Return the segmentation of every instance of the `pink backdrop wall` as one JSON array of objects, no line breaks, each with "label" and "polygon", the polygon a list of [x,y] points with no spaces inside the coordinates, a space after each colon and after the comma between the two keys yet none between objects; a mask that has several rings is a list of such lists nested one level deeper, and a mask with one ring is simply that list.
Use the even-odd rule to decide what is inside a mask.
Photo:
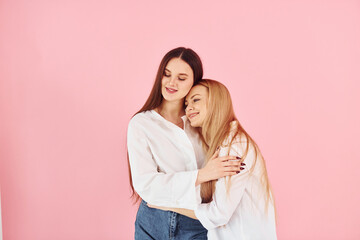
[{"label": "pink backdrop wall", "polygon": [[360,2],[355,0],[309,1],[262,0],[246,1],[177,1],[62,1],[49,1],[1,0],[0,5],[0,169],[3,235],[5,240],[133,239],[136,206],[130,205],[125,144],[127,124],[132,114],[140,108],[148,96],[160,60],[167,51],[178,46],[188,46],[198,52],[204,63],[205,77],[220,80],[230,89],[239,119],[258,143],[266,160],[276,199],[278,214],[278,236],[280,240],[327,239],[360,239],[360,190],[359,115],[360,43]]}]

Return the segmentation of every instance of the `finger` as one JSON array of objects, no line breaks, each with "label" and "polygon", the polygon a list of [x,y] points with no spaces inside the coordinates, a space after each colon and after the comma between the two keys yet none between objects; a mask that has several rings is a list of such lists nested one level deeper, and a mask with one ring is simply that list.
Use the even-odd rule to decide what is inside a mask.
[{"label": "finger", "polygon": [[239,172],[226,172],[225,171],[224,176],[232,176],[237,174]]},{"label": "finger", "polygon": [[233,160],[240,161],[241,159],[240,157],[236,156],[221,156],[223,157],[218,157],[217,160],[220,161],[226,161]]},{"label": "finger", "polygon": [[242,171],[246,169],[243,167],[237,166],[235,167],[224,167],[223,170],[226,171]]},{"label": "finger", "polygon": [[218,157],[220,150],[220,148],[218,148],[215,152],[211,158],[212,159],[216,159]]},{"label": "finger", "polygon": [[246,162],[245,164],[242,159],[239,160],[237,159],[235,160],[224,161],[223,163],[233,163],[240,164],[242,166],[246,166]]},{"label": "finger", "polygon": [[223,161],[225,162],[221,162],[221,166],[225,167],[228,166],[239,166],[243,165],[239,162],[241,161]]},{"label": "finger", "polygon": [[237,172],[244,169],[241,169],[241,167],[225,167],[224,170],[226,172]]}]

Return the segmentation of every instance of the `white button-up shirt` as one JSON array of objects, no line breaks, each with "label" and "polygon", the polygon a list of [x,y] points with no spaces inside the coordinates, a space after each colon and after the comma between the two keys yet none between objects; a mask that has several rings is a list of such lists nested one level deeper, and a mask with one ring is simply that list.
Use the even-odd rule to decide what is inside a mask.
[{"label": "white button-up shirt", "polygon": [[[269,202],[267,215],[265,209],[265,192],[261,184],[260,174],[262,167],[259,157],[251,174],[249,171],[254,164],[255,156],[254,147],[250,145],[247,155],[243,162],[247,164],[240,173],[231,177],[229,190],[227,192],[227,183],[230,178],[222,178],[217,181],[212,203],[202,204],[195,210],[195,214],[202,224],[208,231],[208,239],[212,240],[216,239],[223,240],[273,240],[277,239],[276,233],[274,205]],[[246,147],[246,137],[237,137],[231,145],[229,155],[242,157]],[[221,147],[219,156],[228,156],[229,147]],[[237,122],[233,121],[231,126],[233,131],[235,129]],[[229,139],[225,140],[225,146],[233,136],[230,134]]]},{"label": "white button-up shirt", "polygon": [[179,208],[185,208],[193,210],[201,203],[200,192],[200,185],[195,188],[195,183],[197,178],[198,170],[204,163],[205,155],[199,135],[195,129],[191,127],[185,115],[182,117],[184,124],[184,130],[164,118],[154,110],[150,110],[135,115],[129,122],[127,136],[127,144],[132,177],[133,185],[135,190],[140,196],[144,200],[150,204],[159,206]]}]

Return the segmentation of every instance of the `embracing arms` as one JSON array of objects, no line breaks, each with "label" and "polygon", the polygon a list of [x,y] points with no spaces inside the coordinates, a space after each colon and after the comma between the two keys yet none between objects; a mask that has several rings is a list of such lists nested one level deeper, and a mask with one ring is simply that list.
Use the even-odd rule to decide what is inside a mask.
[{"label": "embracing arms", "polygon": [[[152,205],[148,205],[151,207],[167,211],[173,211],[194,219],[199,219],[203,226],[209,230],[227,224],[233,214],[238,206],[242,198],[249,181],[250,175],[249,171],[252,165],[255,155],[254,150],[250,148],[243,165],[243,170],[231,178],[228,190],[228,183],[229,179],[223,178],[218,180],[212,202],[204,204],[200,204],[195,210],[191,210],[180,208],[159,207]],[[234,145],[229,153],[234,155],[239,152],[237,147],[234,143]]]},{"label": "embracing arms", "polygon": [[[213,162],[223,166],[220,170],[218,166],[210,165],[200,170],[195,169],[191,171],[186,171],[166,173],[163,171],[159,171],[158,164],[155,160],[156,152],[154,153],[149,143],[149,139],[146,132],[140,124],[129,124],[128,131],[128,137],[127,142],[133,185],[135,190],[140,196],[143,199],[150,204],[161,206],[180,208],[195,209],[198,204],[201,203],[200,194],[200,183],[221,177],[235,174],[239,169],[233,161],[225,162],[229,159],[236,159],[236,157],[215,158]],[[167,163],[171,163],[173,157],[170,153],[169,159],[165,159]],[[165,148],[168,146],[160,146]]]}]

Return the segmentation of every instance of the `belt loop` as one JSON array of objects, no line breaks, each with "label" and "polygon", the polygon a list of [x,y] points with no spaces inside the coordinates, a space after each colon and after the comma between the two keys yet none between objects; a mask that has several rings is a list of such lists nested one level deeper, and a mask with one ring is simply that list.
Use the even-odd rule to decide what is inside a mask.
[{"label": "belt loop", "polygon": [[175,237],[176,225],[176,220],[177,214],[176,212],[172,212],[171,210],[170,214],[171,212],[170,217],[170,227],[169,232],[170,230],[169,238],[170,240],[174,238]]}]

